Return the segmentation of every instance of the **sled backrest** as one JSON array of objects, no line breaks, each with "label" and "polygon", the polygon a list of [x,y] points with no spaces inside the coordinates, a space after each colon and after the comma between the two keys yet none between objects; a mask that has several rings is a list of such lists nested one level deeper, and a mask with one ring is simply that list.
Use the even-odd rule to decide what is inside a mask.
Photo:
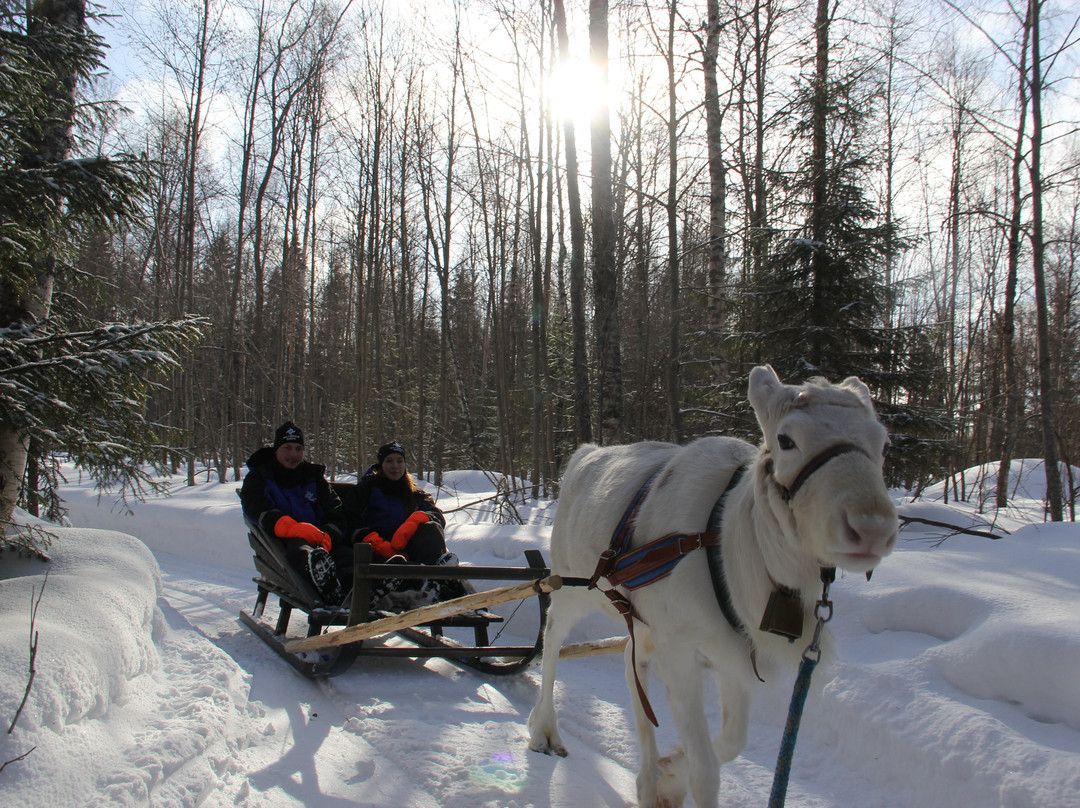
[{"label": "sled backrest", "polygon": [[286,559],[283,546],[267,534],[258,523],[248,517],[246,513],[242,516],[248,529],[248,540],[253,553],[254,566],[264,582],[279,595],[287,594],[294,605],[307,611],[321,603],[321,599],[310,581],[293,569]]},{"label": "sled backrest", "polygon": [[356,483],[338,481],[329,482],[331,488],[344,503],[346,498],[356,486]]}]

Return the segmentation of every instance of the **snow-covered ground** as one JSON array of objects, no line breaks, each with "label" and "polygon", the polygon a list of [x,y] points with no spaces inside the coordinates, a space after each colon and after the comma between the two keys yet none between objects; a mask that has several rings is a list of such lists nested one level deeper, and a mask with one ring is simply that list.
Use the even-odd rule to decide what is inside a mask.
[{"label": "snow-covered ground", "polygon": [[[234,484],[174,482],[170,496],[135,505],[133,515],[122,514],[74,472],[64,490],[73,527],[56,529],[51,561],[0,558],[0,723],[0,805],[21,807],[114,806],[409,806],[415,808],[582,808],[633,805],[637,750],[619,655],[563,661],[557,697],[569,758],[552,758],[528,752],[525,722],[538,690],[538,671],[491,678],[438,661],[362,657],[343,675],[315,682],[303,679],[239,623],[237,613],[254,605],[253,571]],[[816,673],[825,688],[807,704],[795,756],[787,805],[808,808],[1077,808],[1080,804],[1080,525],[1043,523],[1038,500],[1022,501],[990,526],[968,503],[943,504],[940,486],[901,508],[903,515],[974,527],[1005,537],[950,536],[922,522],[905,526],[899,547],[867,582],[863,576],[843,576],[833,588],[839,660]],[[554,503],[520,506],[524,526],[497,524],[488,505],[451,513],[447,541],[467,565],[524,565],[523,549],[547,547]],[[721,803],[725,806],[766,806],[792,682],[788,679],[761,686],[746,752],[722,770]],[[445,510],[489,497],[495,489],[483,474],[457,471],[437,495]],[[38,597],[36,677],[14,732],[6,733],[27,688],[31,609]],[[572,641],[619,635],[623,626],[598,615],[582,624]],[[657,697],[661,750],[675,744],[672,722]],[[1021,483],[1037,499],[1042,468],[1029,463]],[[528,643],[535,616],[510,623]],[[721,709],[711,699],[709,722],[718,730]],[[972,472],[972,489],[993,484]]]}]

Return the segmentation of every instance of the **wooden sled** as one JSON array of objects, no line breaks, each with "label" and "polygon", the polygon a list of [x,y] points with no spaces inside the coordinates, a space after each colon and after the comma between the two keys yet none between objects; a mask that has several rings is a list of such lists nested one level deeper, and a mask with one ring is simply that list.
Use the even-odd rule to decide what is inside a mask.
[{"label": "wooden sled", "polygon": [[[258,525],[246,519],[257,575],[253,580],[257,587],[256,604],[250,613],[242,609],[238,617],[250,630],[304,676],[311,678],[339,674],[361,657],[388,656],[414,658],[443,658],[454,664],[496,676],[522,671],[540,651],[551,590],[560,586],[557,577],[552,578],[539,550],[525,550],[528,567],[443,566],[372,564],[370,545],[356,544],[352,594],[347,610],[323,603],[312,583],[286,563],[280,543],[270,539]],[[370,610],[372,581],[391,579],[447,579],[511,581],[522,582],[400,613]],[[534,644],[526,646],[498,645],[498,632],[492,637],[491,627],[508,622],[505,617],[488,610],[495,605],[535,597],[540,615]],[[287,636],[295,610],[307,616],[306,638]],[[266,622],[266,607],[270,594],[278,597],[279,608],[275,625]],[[407,646],[385,644],[373,638],[393,635],[409,642]]]}]

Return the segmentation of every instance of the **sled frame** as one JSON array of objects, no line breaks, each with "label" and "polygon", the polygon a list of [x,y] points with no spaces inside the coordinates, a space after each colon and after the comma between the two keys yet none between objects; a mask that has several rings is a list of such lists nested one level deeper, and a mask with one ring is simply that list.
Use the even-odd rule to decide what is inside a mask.
[{"label": "sled frame", "polygon": [[[312,585],[286,562],[282,547],[252,521],[245,518],[257,576],[252,579],[257,588],[255,606],[250,612],[242,609],[239,615],[241,622],[304,677],[315,678],[342,673],[361,657],[443,658],[455,665],[490,675],[508,675],[526,668],[540,652],[550,595],[543,591],[536,594],[539,613],[538,631],[534,643],[528,646],[492,646],[489,627],[505,621],[500,615],[480,609],[435,620],[424,620],[422,616],[392,634],[409,642],[410,646],[389,646],[362,639],[342,646],[295,653],[285,650],[289,629],[296,611],[307,616],[306,637],[314,637],[335,626],[351,626],[383,618],[393,613],[369,609],[372,582],[387,579],[437,579],[531,581],[547,578],[549,571],[540,550],[525,550],[527,567],[436,566],[432,565],[372,563],[371,546],[359,543],[354,548],[353,587],[349,609],[339,609],[323,602]],[[445,628],[473,629],[473,645],[462,644],[445,635]],[[278,615],[273,627],[265,620],[267,603],[271,595],[278,597]],[[420,610],[399,614],[403,620]]]}]

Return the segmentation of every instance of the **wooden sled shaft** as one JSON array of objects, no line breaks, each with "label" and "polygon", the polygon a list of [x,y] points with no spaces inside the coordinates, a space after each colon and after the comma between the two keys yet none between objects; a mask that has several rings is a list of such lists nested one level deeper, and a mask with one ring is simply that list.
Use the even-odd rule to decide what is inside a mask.
[{"label": "wooden sled shaft", "polygon": [[367,579],[378,580],[391,578],[412,579],[424,579],[513,580],[530,581],[547,577],[547,569],[524,567],[520,568],[473,566],[444,566],[413,564],[360,563],[354,569],[355,575]]},{"label": "wooden sled shaft", "polygon": [[559,659],[569,659],[608,654],[620,653],[624,651],[629,641],[628,636],[610,638],[563,646],[560,650]]},{"label": "wooden sled shaft", "polygon": [[340,630],[285,643],[285,650],[293,653],[347,644],[394,632],[404,628],[451,617],[464,612],[481,609],[537,595],[546,594],[561,587],[561,579],[556,574],[545,578],[493,589],[434,604],[393,616],[366,623],[359,623]]}]

